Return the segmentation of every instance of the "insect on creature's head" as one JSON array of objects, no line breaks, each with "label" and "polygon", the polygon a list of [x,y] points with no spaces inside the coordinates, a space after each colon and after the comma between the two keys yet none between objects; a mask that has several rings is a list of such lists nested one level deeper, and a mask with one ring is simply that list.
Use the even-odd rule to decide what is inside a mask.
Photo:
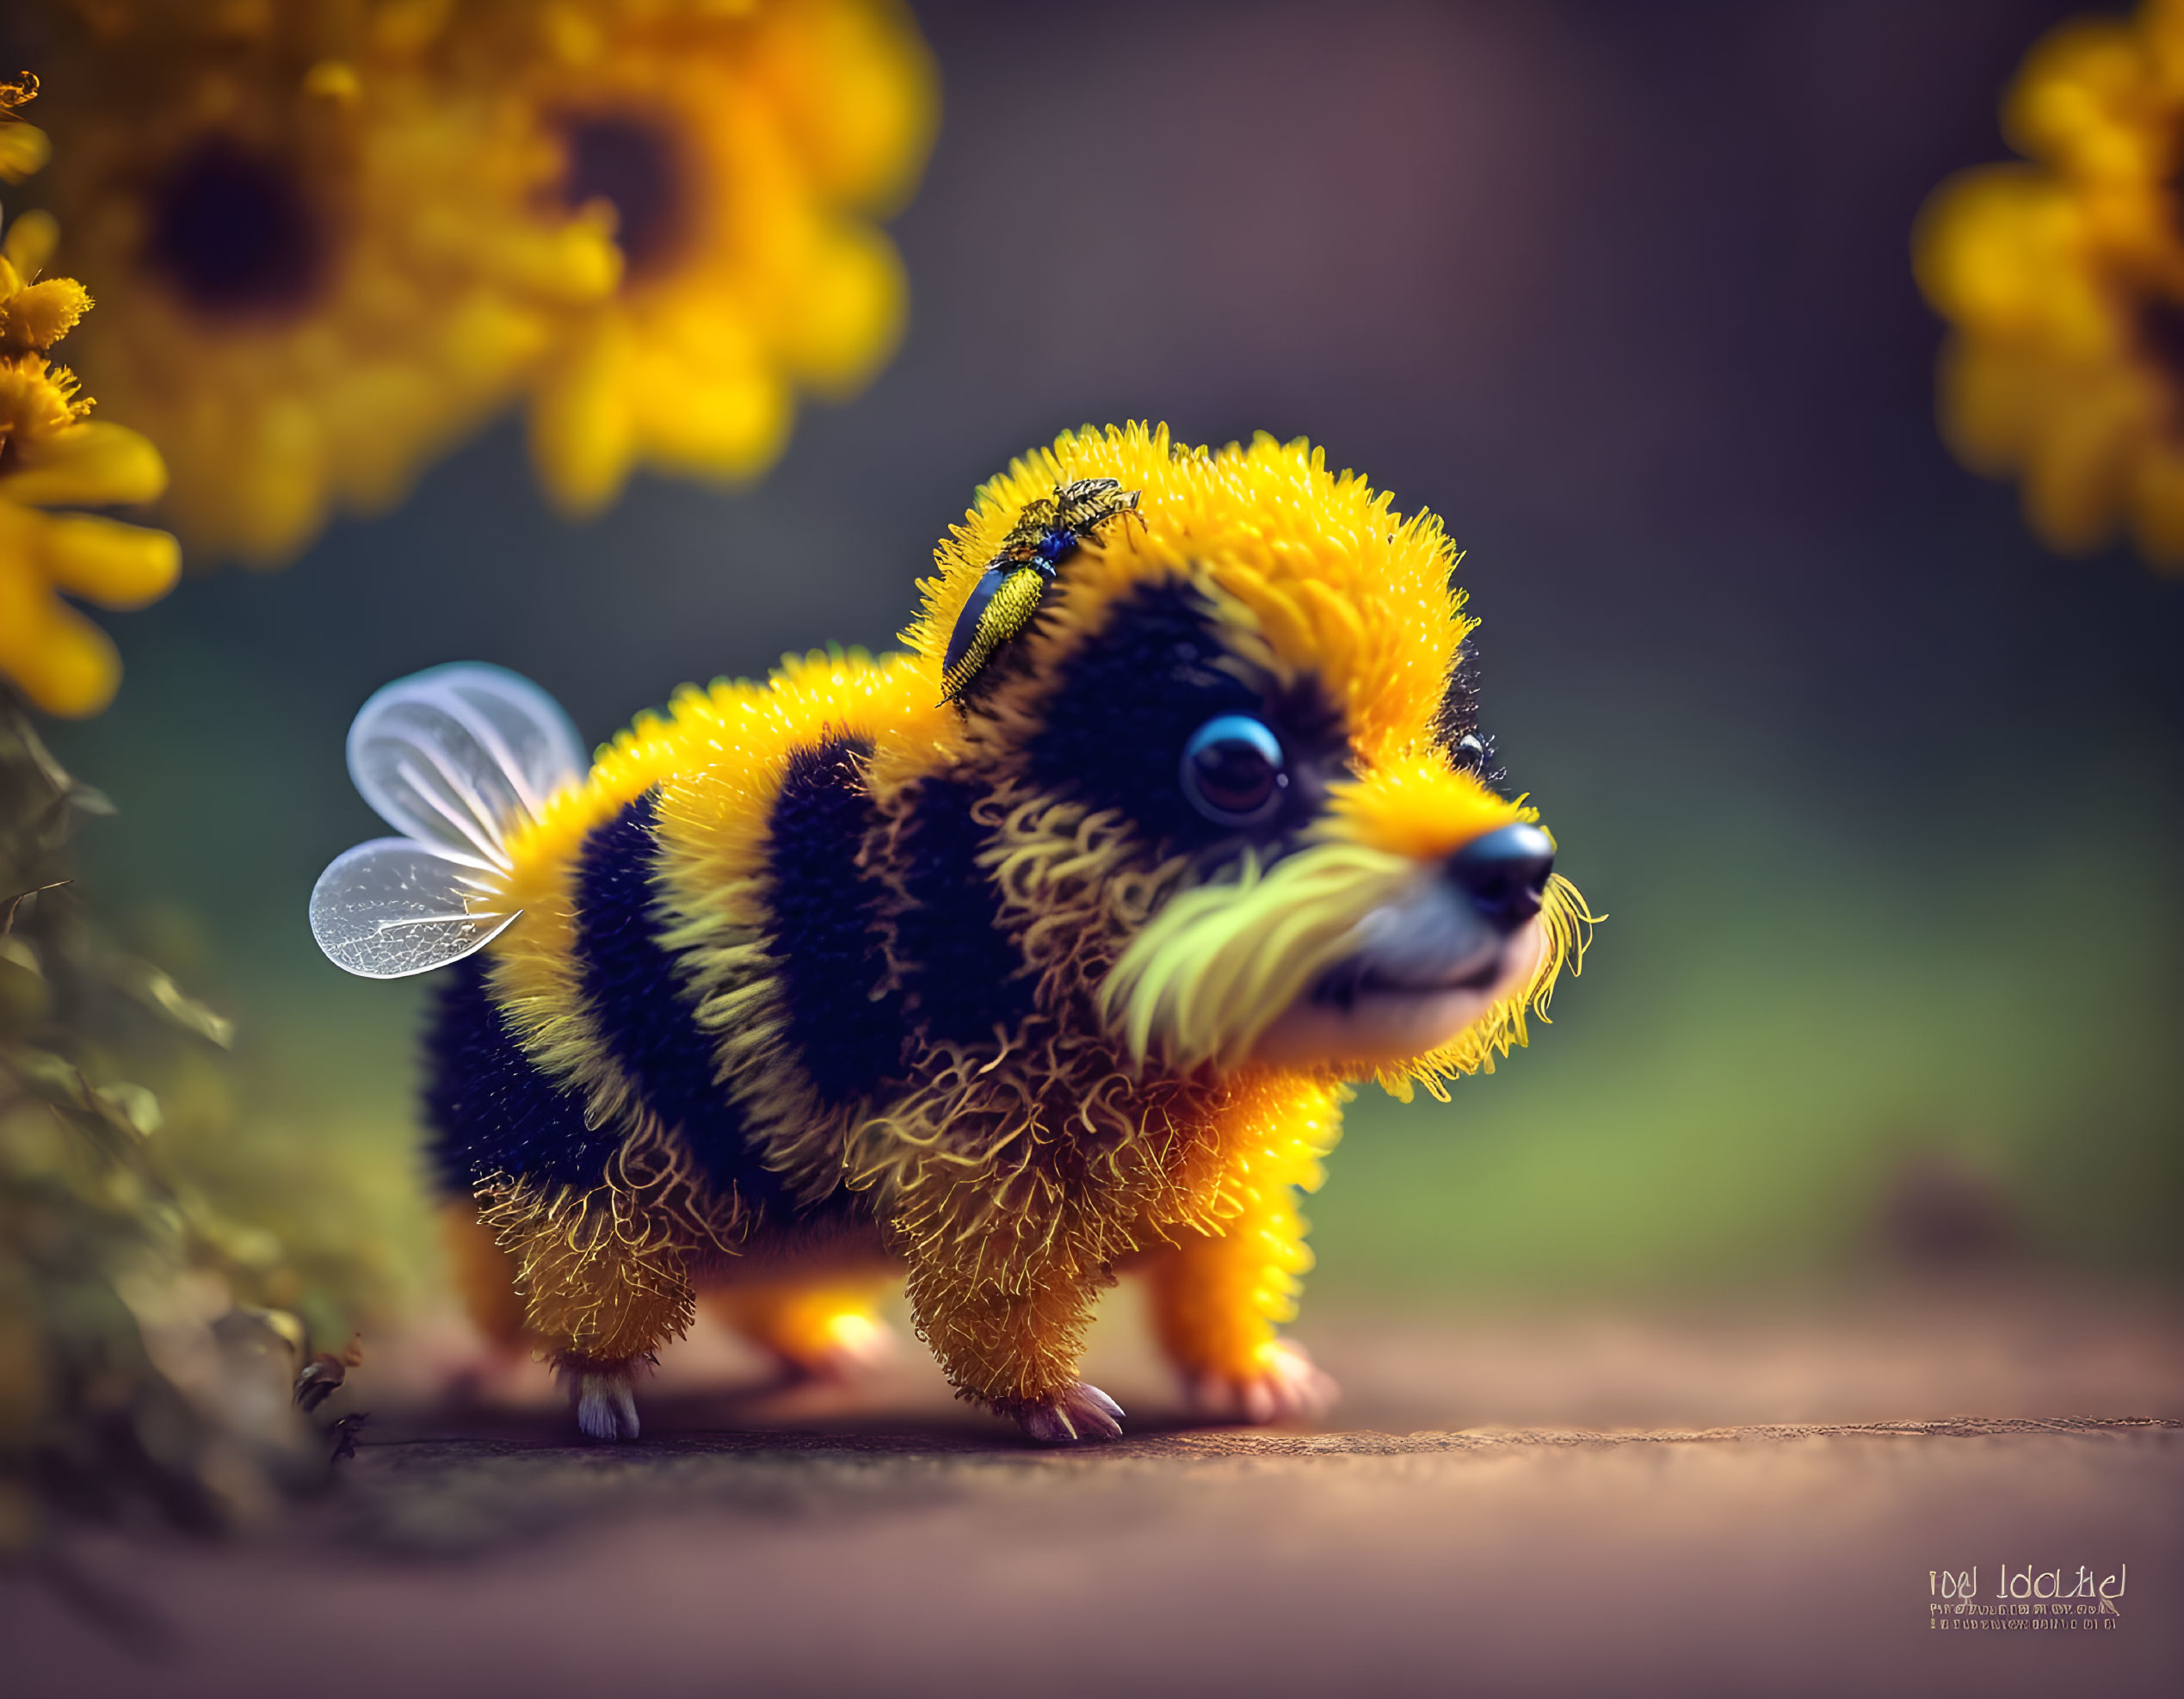
[{"label": "insect on creature's head", "polygon": [[1591,916],[1552,867],[1555,846],[1532,808],[1499,795],[1462,661],[1471,621],[1449,578],[1458,559],[1433,515],[1399,516],[1358,476],[1330,474],[1319,451],[1267,438],[1213,452],[1171,444],[1163,426],[1068,434],[993,481],[941,550],[921,619],[906,635],[960,711],[965,759],[990,784],[990,862],[1045,1006],[1077,1009],[1140,1067],[1230,1070],[1249,1063],[1433,1088],[1520,1043],[1564,963],[1575,967]]}]

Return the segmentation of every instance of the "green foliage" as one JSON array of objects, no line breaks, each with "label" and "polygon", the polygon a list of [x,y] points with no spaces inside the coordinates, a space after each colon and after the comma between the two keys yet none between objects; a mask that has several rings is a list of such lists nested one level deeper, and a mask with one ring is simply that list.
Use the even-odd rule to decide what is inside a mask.
[{"label": "green foliage", "polygon": [[59,768],[12,699],[0,698],[0,1553],[35,1545],[57,1513],[155,1518],[196,1530],[223,1526],[320,1469],[323,1449],[293,1409],[288,1391],[305,1343],[302,1322],[269,1300],[301,1293],[302,1281],[277,1236],[214,1208],[166,1148],[178,1124],[201,1134],[226,1119],[217,1056],[232,1037],[228,1022],[184,992],[161,968],[113,947],[70,876],[69,844],[76,823],[108,806]]}]

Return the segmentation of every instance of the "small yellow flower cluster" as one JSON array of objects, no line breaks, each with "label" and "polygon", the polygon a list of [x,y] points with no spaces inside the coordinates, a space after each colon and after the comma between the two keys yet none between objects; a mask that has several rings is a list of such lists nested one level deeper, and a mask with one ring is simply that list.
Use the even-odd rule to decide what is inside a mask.
[{"label": "small yellow flower cluster", "polygon": [[[179,550],[170,535],[97,516],[47,511],[53,507],[142,502],[159,495],[166,478],[157,451],[136,432],[84,418],[91,405],[69,368],[48,361],[47,352],[82,319],[92,300],[74,279],[40,277],[57,237],[52,219],[34,212],[17,217],[0,243],[0,674],[12,678],[36,706],[58,714],[96,714],[110,701],[120,678],[119,659],[105,633],[60,600],[63,590],[115,609],[142,606],[170,589],[179,571]],[[12,117],[12,109],[35,93],[35,80],[0,86],[0,178],[14,180],[43,164],[43,133]]]},{"label": "small yellow flower cluster", "polygon": [[613,501],[636,464],[731,481],[763,471],[784,445],[799,391],[841,395],[867,380],[893,349],[905,294],[895,250],[873,222],[903,200],[922,168],[937,104],[926,49],[899,0],[103,0],[73,9],[75,36],[48,96],[59,153],[55,195],[77,262],[99,279],[102,306],[77,357],[99,392],[140,422],[175,466],[171,511],[193,544],[266,564],[293,556],[336,510],[373,511],[400,500],[423,467],[512,400],[528,398],[534,459],[563,510],[585,515]]},{"label": "small yellow flower cluster", "polygon": [[1939,411],[1943,434],[1961,461],[1987,476],[2019,478],[2028,523],[2051,547],[2072,553],[2101,546],[2123,521],[2148,559],[2168,570],[2184,568],[2184,212],[2176,185],[2184,158],[2184,0],[2148,0],[2134,19],[2083,19],[2062,26],[2034,46],[2003,105],[2005,136],[2032,164],[1980,167],[1943,183],[1922,213],[1915,239],[1916,273],[1928,300],[1952,324],[1939,373]]}]

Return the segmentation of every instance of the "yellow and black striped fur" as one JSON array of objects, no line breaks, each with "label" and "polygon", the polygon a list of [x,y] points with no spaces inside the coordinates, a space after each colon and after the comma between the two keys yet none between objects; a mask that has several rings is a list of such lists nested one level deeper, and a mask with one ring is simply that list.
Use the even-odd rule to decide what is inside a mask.
[{"label": "yellow and black striped fur", "polygon": [[[793,658],[768,681],[689,689],[602,750],[590,773],[520,824],[481,903],[519,917],[447,975],[432,1038],[428,1104],[440,1165],[492,1238],[467,1250],[479,1315],[552,1352],[577,1387],[588,1430],[633,1435],[631,1369],[690,1324],[700,1290],[723,1285],[733,1315],[787,1355],[811,1361],[866,1337],[876,1272],[904,1270],[919,1331],[959,1392],[1052,1441],[1117,1432],[1120,1411],[1077,1374],[1081,1338],[1098,1294],[1128,1265],[1148,1270],[1161,1342],[1206,1411],[1263,1419],[1314,1408],[1327,1384],[1279,1334],[1309,1262],[1295,1195],[1317,1185],[1349,1080],[1431,1089],[1508,1051],[1579,949],[1589,916],[1548,865],[1532,812],[1489,787],[1459,668],[1467,621],[1439,521],[1411,516],[1301,443],[1192,449],[1138,426],[1073,434],[1011,466],[941,544],[904,653]],[[980,628],[1003,582],[1037,568],[998,627]]]}]

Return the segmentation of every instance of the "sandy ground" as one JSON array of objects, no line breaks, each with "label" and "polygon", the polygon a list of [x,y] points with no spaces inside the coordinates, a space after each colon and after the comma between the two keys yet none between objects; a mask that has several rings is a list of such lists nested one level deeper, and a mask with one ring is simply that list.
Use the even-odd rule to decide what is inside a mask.
[{"label": "sandy ground", "polygon": [[[334,1493],[281,1528],[213,1550],[104,1535],[78,1546],[82,1567],[157,1616],[163,1643],[130,1648],[28,1583],[0,1583],[1,1683],[11,1695],[685,1694],[1164,1693],[2175,1694],[2184,1672],[2184,1316],[2144,1297],[1969,1288],[1797,1309],[1410,1319],[1318,1312],[1301,1331],[1348,1392],[1325,1432],[1189,1430],[1127,1326],[1096,1341],[1094,1375],[1132,1410],[1132,1436],[1095,1451],[1040,1452],[948,1400],[928,1368],[908,1357],[860,1389],[768,1388],[720,1344],[669,1362],[647,1402],[647,1439],[626,1449],[577,1446],[521,1375],[494,1401],[380,1411]],[[2113,1604],[2016,1616],[1990,1612],[2007,1579],[2070,1592],[2082,1569]],[[1958,1614],[1940,1573],[1973,1572],[1983,1615]],[[416,1368],[432,1347],[390,1353]]]}]

